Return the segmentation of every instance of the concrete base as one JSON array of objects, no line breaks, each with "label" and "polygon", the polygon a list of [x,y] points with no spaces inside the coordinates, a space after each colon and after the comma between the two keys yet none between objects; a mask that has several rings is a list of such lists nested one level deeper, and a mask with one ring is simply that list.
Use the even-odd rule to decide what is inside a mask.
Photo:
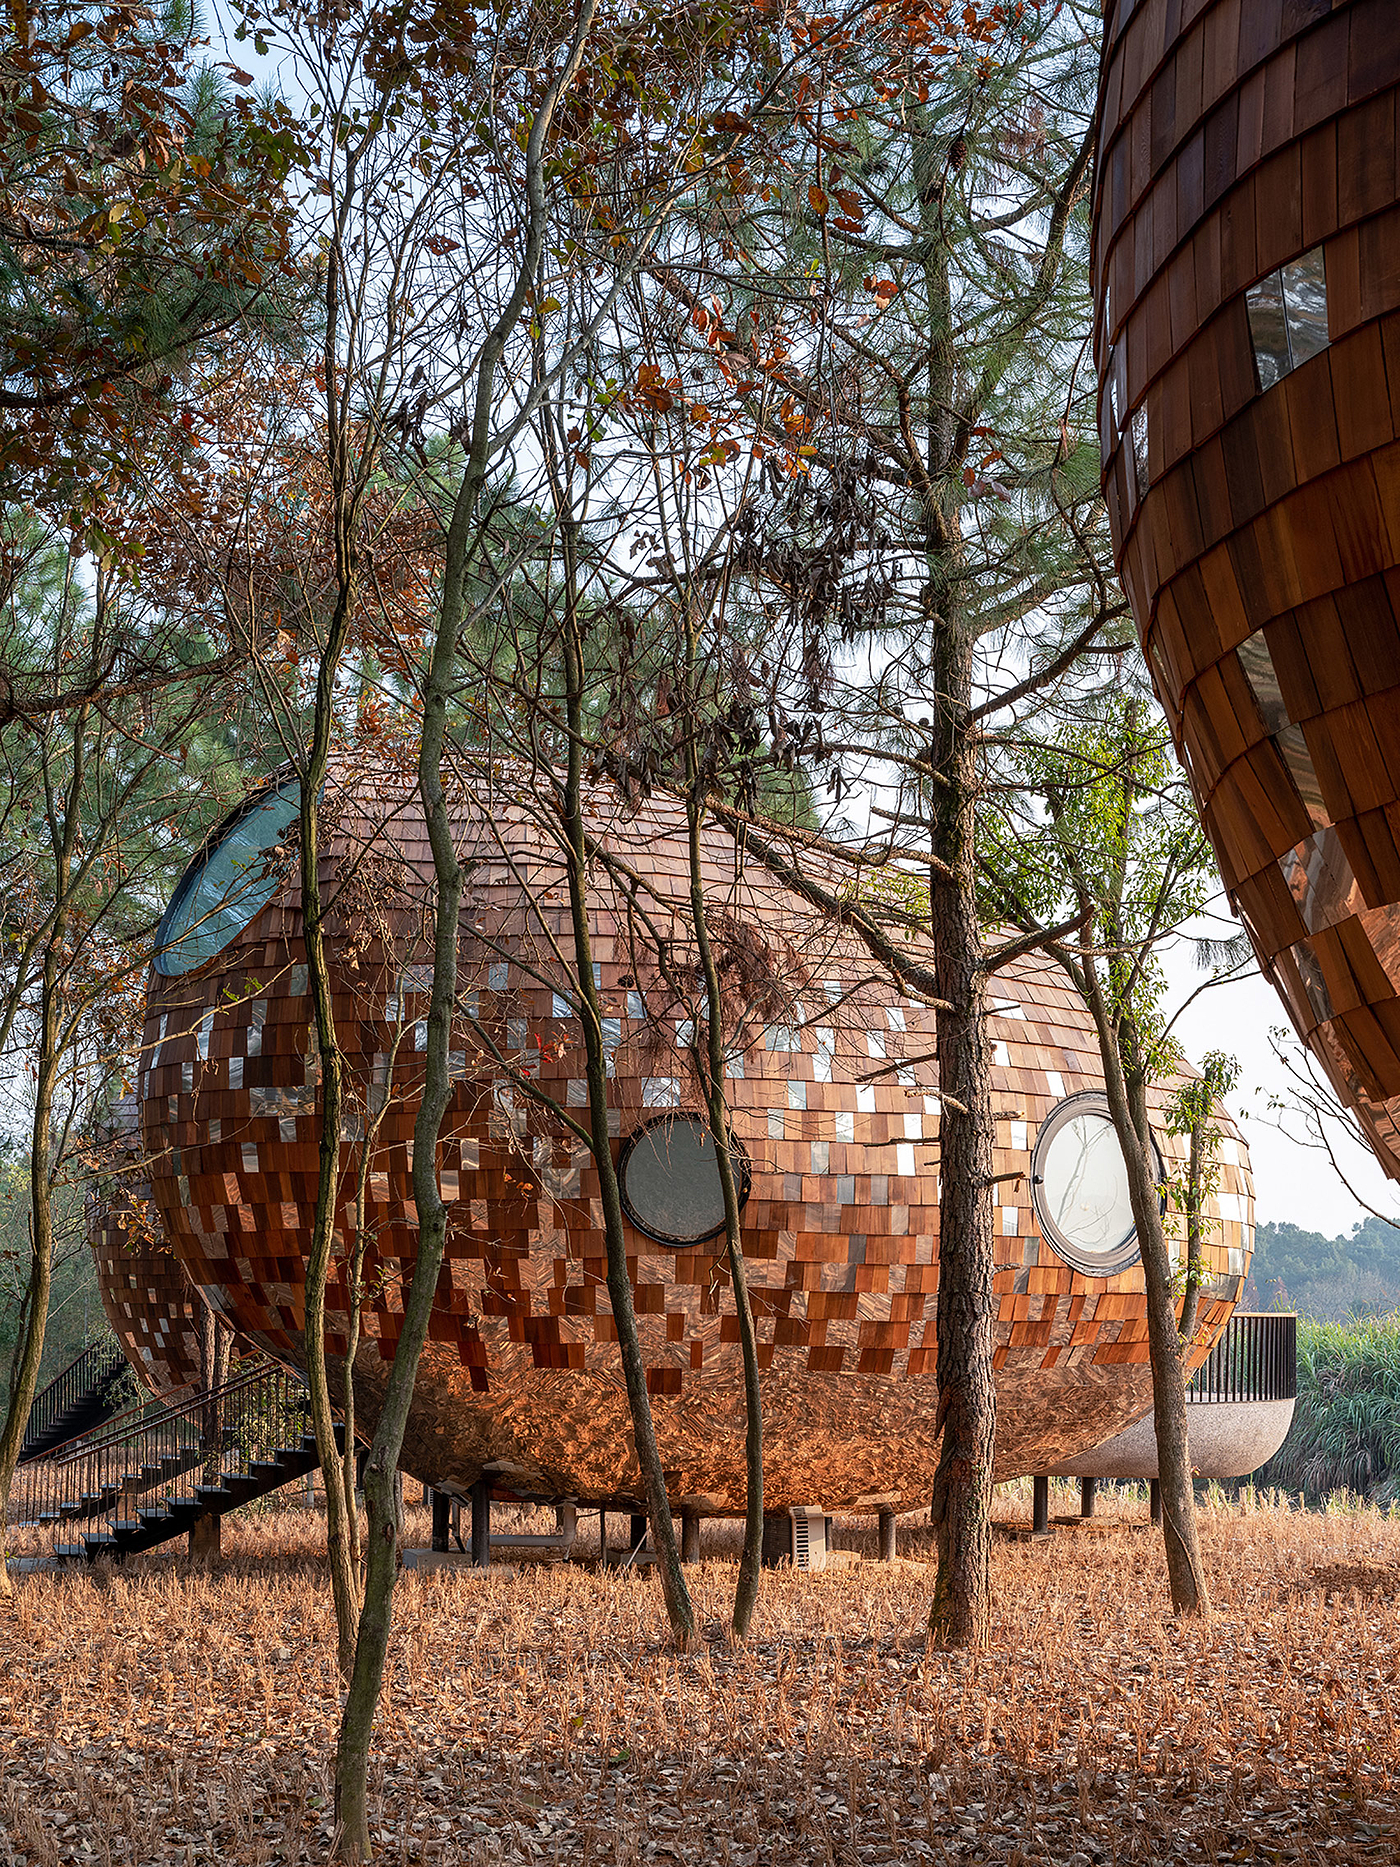
[{"label": "concrete base", "polygon": [[[1245,1477],[1267,1461],[1281,1447],[1293,1418],[1294,1400],[1209,1402],[1187,1405],[1187,1422],[1192,1465],[1198,1475],[1207,1478]],[[1158,1476],[1156,1440],[1151,1413],[1090,1451],[1054,1468],[1054,1475],[1126,1480],[1154,1479]]]},{"label": "concrete base", "polygon": [[402,1549],[401,1554],[404,1568],[418,1572],[439,1571],[471,1571],[476,1567],[470,1554],[455,1550],[441,1551],[428,1548],[414,1547]]}]

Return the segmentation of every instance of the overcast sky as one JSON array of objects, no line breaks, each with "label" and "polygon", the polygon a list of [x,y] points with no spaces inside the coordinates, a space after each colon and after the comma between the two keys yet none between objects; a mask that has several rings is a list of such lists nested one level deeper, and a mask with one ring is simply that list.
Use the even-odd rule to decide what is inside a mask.
[{"label": "overcast sky", "polygon": [[[1251,1153],[1258,1222],[1288,1221],[1330,1237],[1347,1232],[1366,1212],[1334,1172],[1325,1154],[1301,1143],[1302,1124],[1295,1120],[1286,1124],[1293,1133],[1280,1132],[1278,1115],[1267,1108],[1270,1093],[1287,1094],[1288,1076],[1270,1046],[1270,1031],[1289,1025],[1286,1009],[1272,986],[1255,972],[1248,977],[1209,990],[1188,1007],[1175,1028],[1189,1057],[1197,1062],[1207,1050],[1218,1049],[1234,1054],[1241,1065],[1240,1081],[1229,1103],[1242,1125]],[[1400,1219],[1400,1188],[1388,1179],[1369,1151],[1350,1141],[1334,1126],[1332,1134],[1339,1161],[1356,1192],[1380,1212]],[[1174,955],[1169,966],[1173,1004],[1180,1004],[1201,979],[1187,953]],[[1234,927],[1217,923],[1208,930],[1217,937]]]}]

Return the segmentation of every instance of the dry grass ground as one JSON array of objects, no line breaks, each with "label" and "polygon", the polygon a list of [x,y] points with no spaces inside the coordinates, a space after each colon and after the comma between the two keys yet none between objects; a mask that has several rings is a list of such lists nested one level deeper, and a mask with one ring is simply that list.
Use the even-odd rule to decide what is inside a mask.
[{"label": "dry grass ground", "polygon": [[[1164,1611],[1164,1572],[1157,1537],[1117,1520],[1110,1517],[1046,1543],[1000,1542],[995,1555],[996,1642],[977,1659],[929,1653],[922,1634],[931,1579],[925,1533],[900,1526],[907,1561],[766,1577],[753,1641],[735,1652],[719,1639],[734,1578],[728,1526],[691,1580],[711,1644],[693,1658],[669,1652],[655,1579],[557,1565],[403,1578],[375,1771],[374,1804],[383,1857],[391,1862],[764,1863],[1239,1861],[1394,1862],[1399,1854],[1397,1714],[1400,1703],[1400,1522],[1365,1509],[1309,1516],[1278,1508],[1207,1507],[1202,1534],[1218,1611],[1209,1625],[1178,1627]],[[150,1556],[123,1571],[25,1576],[0,1614],[0,1861],[121,1866],[324,1861],[330,1837],[329,1769],[338,1705],[316,1514],[290,1510],[225,1525],[225,1563],[214,1573]],[[840,1539],[873,1555],[873,1529],[850,1525]],[[413,1511],[409,1540],[427,1542],[427,1516]]]}]

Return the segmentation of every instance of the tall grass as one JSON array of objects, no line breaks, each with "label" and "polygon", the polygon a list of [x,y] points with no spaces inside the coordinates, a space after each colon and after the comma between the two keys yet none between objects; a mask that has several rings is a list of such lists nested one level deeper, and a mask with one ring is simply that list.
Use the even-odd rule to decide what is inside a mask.
[{"label": "tall grass", "polygon": [[1311,1503],[1346,1490],[1383,1506],[1400,1500],[1400,1311],[1384,1317],[1325,1323],[1300,1317],[1298,1328],[1298,1395],[1293,1424],[1282,1448],[1256,1475],[1257,1484],[1302,1492]]}]

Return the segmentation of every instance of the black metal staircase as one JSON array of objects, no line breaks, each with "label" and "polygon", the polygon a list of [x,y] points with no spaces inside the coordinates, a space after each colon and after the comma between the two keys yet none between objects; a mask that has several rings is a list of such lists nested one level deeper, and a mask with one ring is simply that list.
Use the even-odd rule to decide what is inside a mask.
[{"label": "black metal staircase", "polygon": [[[9,1521],[52,1530],[54,1556],[91,1561],[103,1553],[116,1557],[147,1550],[189,1531],[203,1516],[217,1516],[305,1476],[318,1465],[308,1395],[301,1378],[267,1362],[242,1371],[219,1389],[190,1394],[167,1404],[138,1408],[16,1472]],[[91,1524],[78,1541],[64,1540],[78,1524]]]},{"label": "black metal staircase", "polygon": [[36,1396],[31,1406],[18,1462],[23,1465],[40,1458],[57,1447],[98,1428],[119,1411],[125,1394],[129,1367],[120,1346],[110,1338],[93,1343]]}]

